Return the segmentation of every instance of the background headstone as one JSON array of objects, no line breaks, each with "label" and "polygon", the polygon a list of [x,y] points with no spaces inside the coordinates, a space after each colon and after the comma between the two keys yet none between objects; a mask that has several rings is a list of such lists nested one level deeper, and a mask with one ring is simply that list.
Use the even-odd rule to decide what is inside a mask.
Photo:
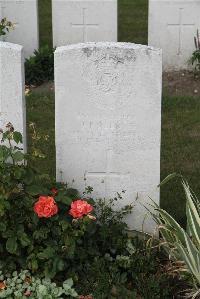
[{"label": "background headstone", "polygon": [[6,124],[11,121],[16,131],[19,131],[23,136],[23,147],[26,152],[26,114],[24,93],[24,60],[22,46],[5,42],[0,42],[0,128],[4,129]]},{"label": "background headstone", "polygon": [[6,36],[5,41],[14,43],[22,45],[24,48],[24,54],[26,58],[32,55],[35,49],[38,49],[39,45],[39,41],[38,18],[38,0],[0,0],[0,19],[6,17],[10,21],[15,24],[15,29],[10,31]]},{"label": "background headstone", "polygon": [[[140,203],[144,204],[150,201],[148,195],[158,203],[159,201],[159,191],[157,187],[160,180],[160,142],[161,120],[161,83],[162,63],[160,50],[140,45],[121,43],[86,43],[57,48],[55,55],[55,86],[56,146],[57,179],[71,184],[74,179],[73,186],[82,192],[88,184],[94,188],[94,196],[110,198],[116,196],[116,192],[127,190],[121,203],[124,205],[132,203],[138,198],[133,214],[127,220],[131,228],[142,229],[142,224],[146,211]],[[155,224],[148,218],[143,226],[146,231],[152,232]]]},{"label": "background headstone", "polygon": [[192,54],[195,49],[194,42],[194,37],[196,34],[197,29],[200,29],[200,0],[149,0],[149,35],[148,45],[162,48],[163,52],[163,64],[164,70],[175,70],[186,69],[190,68],[188,61],[191,57]]},{"label": "background headstone", "polygon": [[52,3],[53,34],[53,42],[54,46],[60,46],[77,43],[84,42],[111,41],[117,41],[117,0],[53,0]]}]

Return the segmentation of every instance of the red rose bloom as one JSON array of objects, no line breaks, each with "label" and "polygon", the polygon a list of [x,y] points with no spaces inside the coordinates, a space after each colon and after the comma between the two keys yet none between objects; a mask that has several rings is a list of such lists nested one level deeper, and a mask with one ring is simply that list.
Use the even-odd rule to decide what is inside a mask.
[{"label": "red rose bloom", "polygon": [[75,218],[81,218],[85,215],[89,214],[93,209],[93,207],[84,200],[79,199],[77,200],[73,202],[72,201],[70,212],[69,210],[69,214]]},{"label": "red rose bloom", "polygon": [[38,201],[35,203],[34,207],[34,211],[38,216],[40,218],[45,217],[43,218],[48,218],[54,216],[58,211],[58,207],[53,197],[45,196],[40,196]]}]

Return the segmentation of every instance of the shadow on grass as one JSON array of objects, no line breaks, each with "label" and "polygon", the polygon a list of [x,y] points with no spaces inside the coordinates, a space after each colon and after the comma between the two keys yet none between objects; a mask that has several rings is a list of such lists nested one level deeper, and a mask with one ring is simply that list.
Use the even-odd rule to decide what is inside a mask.
[{"label": "shadow on grass", "polygon": [[43,173],[47,173],[55,177],[55,133],[54,118],[55,120],[54,111],[54,95],[52,92],[44,93],[33,92],[26,96],[27,116],[27,120],[28,152],[33,156],[31,159],[31,165],[36,168]]},{"label": "shadow on grass", "polygon": [[[196,193],[198,196],[200,185],[200,150],[199,152],[200,144],[200,98],[186,97],[173,97],[163,96],[162,113],[162,135],[161,158],[161,180],[170,173],[176,172],[182,174],[188,181],[191,187]],[[161,189],[161,206],[173,215],[181,223],[185,224],[185,196],[181,185],[180,180],[174,180],[165,185]]]}]

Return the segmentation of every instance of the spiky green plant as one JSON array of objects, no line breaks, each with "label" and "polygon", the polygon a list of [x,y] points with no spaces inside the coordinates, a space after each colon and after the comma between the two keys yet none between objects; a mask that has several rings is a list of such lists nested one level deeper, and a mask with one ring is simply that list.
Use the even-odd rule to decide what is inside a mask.
[{"label": "spiky green plant", "polygon": [[[183,266],[180,270],[188,274],[191,278],[192,285],[192,289],[187,294],[187,298],[200,298],[200,202],[191,190],[188,184],[185,180],[182,180],[182,184],[185,192],[186,198],[187,229],[186,230],[177,223],[177,221],[164,210],[154,203],[155,212],[152,213],[154,219],[158,225],[159,230],[163,239],[163,245],[169,254],[171,259],[177,261],[183,262]],[[173,177],[174,177],[174,174],[167,177],[161,185]]]},{"label": "spiky green plant", "polygon": [[194,69],[196,73],[199,73],[200,71],[200,39],[199,30],[197,30],[197,33],[195,37],[194,38],[194,42],[196,50],[193,53],[191,58],[189,62],[194,66]]}]

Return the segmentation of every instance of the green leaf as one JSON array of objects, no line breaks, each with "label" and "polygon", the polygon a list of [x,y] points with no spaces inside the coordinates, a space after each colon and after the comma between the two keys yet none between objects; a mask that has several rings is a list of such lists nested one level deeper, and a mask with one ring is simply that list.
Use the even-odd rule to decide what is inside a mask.
[{"label": "green leaf", "polygon": [[15,161],[15,162],[19,162],[23,160],[24,158],[24,154],[22,152],[18,151],[12,154],[13,158]]},{"label": "green leaf", "polygon": [[0,223],[0,232],[5,232],[6,231],[6,227],[5,223],[1,222]]},{"label": "green leaf", "polygon": [[42,190],[41,186],[35,185],[31,185],[26,187],[26,192],[33,196],[41,194],[41,188]]},{"label": "green leaf", "polygon": [[39,297],[43,297],[48,295],[48,291],[47,287],[43,285],[39,285],[37,289],[37,294]]},{"label": "green leaf", "polygon": [[73,282],[72,278],[67,279],[66,281],[64,281],[63,285],[64,289],[68,290],[70,288],[73,286]]},{"label": "green leaf", "polygon": [[4,153],[3,148],[4,147],[0,146],[0,162],[3,162],[4,160]]},{"label": "green leaf", "polygon": [[74,198],[78,198],[79,196],[78,190],[73,188],[69,188],[68,190],[67,188],[67,193],[65,194],[69,197],[72,197],[74,200]]},{"label": "green leaf", "polygon": [[37,255],[39,259],[49,259],[53,257],[54,257],[55,253],[55,250],[53,248],[49,247],[48,247],[46,249],[39,253],[37,254],[39,255]]},{"label": "green leaf", "polygon": [[175,173],[171,173],[173,174],[170,174],[157,186],[160,187],[162,186],[171,180],[176,177],[182,178],[182,175]]},{"label": "green leaf", "polygon": [[36,259],[32,259],[34,260],[31,260],[31,268],[33,272],[37,270],[38,268],[38,263]]},{"label": "green leaf", "polygon": [[20,241],[22,246],[25,247],[29,245],[30,245],[31,242],[28,237],[27,234],[23,233],[21,234],[20,235],[19,239]]},{"label": "green leaf", "polygon": [[70,196],[66,194],[66,191],[59,191],[58,195],[56,197],[56,201],[59,202],[60,202],[66,205],[70,206],[72,202],[72,198],[70,197],[68,197]]},{"label": "green leaf", "polygon": [[24,183],[28,185],[30,185],[32,182],[33,184],[33,182],[35,175],[34,171],[30,168],[27,168],[26,171],[26,175],[24,179]]},{"label": "green leaf", "polygon": [[16,132],[16,130],[13,134],[13,138],[16,143],[19,144],[17,143],[22,143],[23,142],[22,139],[22,134],[20,132]]},{"label": "green leaf", "polygon": [[17,238],[16,237],[12,237],[8,239],[6,243],[6,248],[9,253],[14,254],[16,253],[18,246],[17,242]]}]

